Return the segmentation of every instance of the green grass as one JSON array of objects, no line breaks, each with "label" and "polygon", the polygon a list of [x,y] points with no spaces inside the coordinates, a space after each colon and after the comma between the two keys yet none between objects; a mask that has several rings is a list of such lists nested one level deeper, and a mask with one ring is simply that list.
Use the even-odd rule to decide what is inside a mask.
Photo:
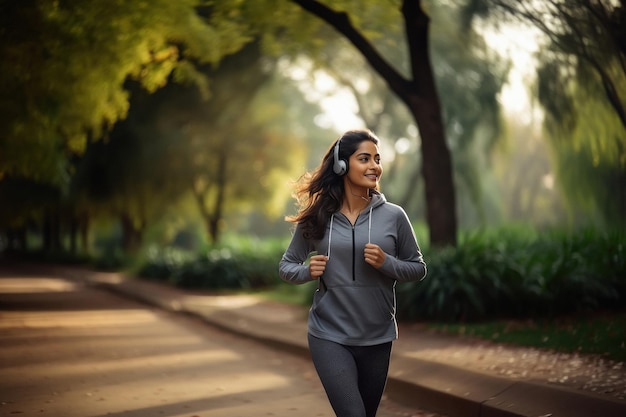
[{"label": "green grass", "polygon": [[598,354],[606,358],[626,363],[626,312],[613,313],[607,314],[597,314],[587,317],[572,317],[557,319],[553,319],[517,321],[508,321],[502,320],[490,322],[457,324],[431,324],[429,327],[446,333],[471,336],[495,342],[549,349],[564,352],[577,352],[587,354]]},{"label": "green grass", "polygon": [[[526,320],[502,320],[473,323],[445,324],[432,322],[428,326],[432,329],[451,334],[476,337],[494,342],[547,349],[563,352],[601,355],[606,358],[626,363],[626,311],[619,312],[597,313],[587,316],[573,316],[556,319]],[[310,305],[312,294],[315,289],[316,281],[304,285],[280,284],[273,288],[254,293],[268,300],[306,306]]]}]

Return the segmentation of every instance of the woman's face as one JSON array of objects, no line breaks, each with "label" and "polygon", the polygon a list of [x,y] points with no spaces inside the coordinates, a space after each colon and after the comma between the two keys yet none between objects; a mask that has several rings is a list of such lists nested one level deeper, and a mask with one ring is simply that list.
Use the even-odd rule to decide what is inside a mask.
[{"label": "woman's face", "polygon": [[368,189],[373,188],[377,188],[382,174],[383,170],[380,158],[379,148],[373,141],[365,140],[360,143],[356,151],[350,156],[349,163],[349,168],[346,176],[353,186],[360,187]]}]

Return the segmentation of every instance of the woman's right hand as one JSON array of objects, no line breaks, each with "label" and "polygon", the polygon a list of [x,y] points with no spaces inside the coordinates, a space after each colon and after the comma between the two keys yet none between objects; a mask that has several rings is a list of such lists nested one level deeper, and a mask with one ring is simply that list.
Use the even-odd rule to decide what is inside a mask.
[{"label": "woman's right hand", "polygon": [[323,274],[325,270],[326,265],[328,258],[326,255],[315,255],[310,257],[309,268],[310,276],[314,279],[319,279]]}]

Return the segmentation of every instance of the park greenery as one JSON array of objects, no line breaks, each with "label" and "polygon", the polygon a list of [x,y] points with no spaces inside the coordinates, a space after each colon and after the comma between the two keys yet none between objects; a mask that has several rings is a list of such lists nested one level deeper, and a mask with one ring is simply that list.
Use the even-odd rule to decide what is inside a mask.
[{"label": "park greenery", "polygon": [[[623,331],[626,318],[623,302],[626,297],[626,246],[618,233],[606,235],[589,230],[574,236],[557,231],[540,235],[520,226],[488,231],[473,232],[463,236],[457,249],[438,250],[423,247],[429,271],[426,279],[418,283],[402,283],[397,286],[398,319],[407,322],[427,322],[432,330],[493,341],[575,353],[598,354],[617,361],[626,361],[626,336]],[[214,247],[201,255],[168,248],[162,251],[154,250],[146,254],[146,258],[129,270],[134,275],[187,289],[212,293],[251,293],[274,301],[302,305],[304,311],[310,304],[318,282],[295,285],[279,282],[276,276],[276,266],[288,241],[277,240],[265,241],[237,239],[220,248]]]},{"label": "park greenery", "polygon": [[[469,233],[462,236],[462,244],[457,248],[436,249],[424,248],[428,269],[427,280],[398,285],[398,317],[407,320],[438,320],[450,322],[474,322],[492,318],[546,318],[598,311],[621,310],[626,292],[626,248],[618,234],[599,234],[590,230],[573,236],[559,232],[536,234],[520,228],[500,229]],[[265,242],[241,240],[220,248],[213,248],[202,254],[188,253],[170,248],[148,252],[134,273],[140,276],[165,282],[179,287],[208,290],[241,290],[260,291],[277,285],[276,269],[286,242],[279,241]],[[288,293],[295,303],[309,304],[315,287],[314,282]]]},{"label": "park greenery", "polygon": [[[398,286],[399,315],[402,319],[468,323],[497,318],[554,317],[623,309],[626,287],[626,69],[625,10],[622,2],[593,0],[521,2],[509,0],[436,1],[290,0],[243,0],[120,1],[112,8],[110,0],[0,1],[0,152],[0,256],[25,255],[51,261],[88,262],[97,268],[124,269],[136,275],[182,287],[211,291],[232,290],[260,291],[270,288],[307,304],[313,285],[286,290],[277,277],[277,265],[291,233],[284,216],[294,211],[290,185],[306,170],[312,170],[346,123],[346,110],[381,137],[385,173],[380,186],[389,200],[401,204],[412,219],[429,268],[428,280]],[[517,38],[536,38],[532,78],[525,84],[531,95],[529,106],[509,108],[504,96],[510,73],[519,66],[517,55],[507,56],[494,49],[493,38],[502,39],[503,28],[514,28]],[[343,96],[341,104],[328,107],[328,101]]]}]

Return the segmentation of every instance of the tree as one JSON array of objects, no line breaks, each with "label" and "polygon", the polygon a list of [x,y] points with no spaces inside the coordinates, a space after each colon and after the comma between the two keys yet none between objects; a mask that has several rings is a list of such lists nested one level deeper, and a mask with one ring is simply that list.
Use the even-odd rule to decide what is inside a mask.
[{"label": "tree", "polygon": [[[378,20],[373,29],[363,24],[356,12],[349,15],[341,10],[359,10],[363,2],[351,0],[328,1],[332,8],[314,0],[202,2],[202,8],[194,0],[172,3],[125,3],[117,9],[107,8],[107,1],[74,0],[47,4],[31,0],[18,5],[5,1],[0,4],[7,17],[3,23],[16,22],[0,32],[0,48],[16,65],[0,65],[0,73],[8,82],[2,85],[3,93],[23,98],[20,111],[7,111],[0,125],[0,149],[21,158],[0,158],[0,175],[21,175],[62,184],[68,177],[68,153],[81,153],[88,138],[97,139],[117,120],[126,116],[128,97],[122,85],[130,78],[139,80],[147,89],[154,90],[168,81],[189,78],[206,87],[207,79],[198,75],[194,60],[214,63],[259,36],[266,52],[294,53],[306,45],[315,48],[320,39],[308,35],[321,33],[320,24],[326,22],[353,45],[406,107],[418,126],[421,139],[421,171],[423,175],[431,245],[455,245],[457,228],[456,204],[451,153],[446,140],[445,127],[429,53],[429,19],[420,1],[403,0],[401,8],[394,9],[376,2],[366,2],[366,8],[386,18]],[[374,45],[372,38],[389,29],[388,18],[404,22],[407,50],[406,68],[392,65]],[[0,108],[10,110],[9,101],[3,101]],[[41,32],[24,30],[30,27],[42,28]],[[25,149],[38,150],[26,157]],[[286,35],[290,42],[279,43]],[[312,15],[296,12],[303,9]]]},{"label": "tree", "polygon": [[[209,66],[198,69],[212,81],[211,96],[205,97],[197,85],[171,82],[154,93],[150,93],[134,82],[129,86],[132,96],[128,117],[115,125],[106,142],[100,141],[90,145],[74,179],[77,195],[85,195],[92,205],[102,206],[122,224],[124,249],[130,251],[139,247],[146,228],[157,221],[177,202],[192,195],[208,241],[218,243],[228,214],[252,202],[257,210],[268,210],[273,201],[276,188],[273,179],[288,170],[293,162],[299,160],[296,150],[298,143],[296,135],[277,134],[257,119],[252,111],[260,90],[270,81],[272,62],[261,57],[256,43],[250,43],[236,53],[224,58],[217,67]],[[269,106],[260,99],[258,107]],[[292,154],[294,159],[284,158],[284,154]]]},{"label": "tree", "polygon": [[[148,91],[154,91],[170,80],[187,80],[201,86],[206,93],[208,82],[196,69],[196,63],[215,64],[225,55],[234,52],[247,41],[229,20],[211,20],[211,16],[197,14],[197,0],[138,2],[118,2],[113,6],[108,0],[71,0],[60,2],[30,0],[20,1],[0,0],[0,52],[4,58],[0,62],[0,183],[10,182],[3,190],[13,190],[13,183],[28,183],[37,188],[51,187],[55,192],[41,194],[47,198],[38,208],[12,215],[2,227],[23,228],[31,222],[46,223],[46,242],[53,246],[60,240],[62,213],[68,211],[67,190],[75,170],[74,162],[86,149],[88,142],[103,139],[117,121],[126,117],[129,105],[125,82],[136,79]],[[19,194],[7,192],[2,197],[13,198]]]},{"label": "tree", "polygon": [[223,56],[236,50],[247,40],[240,35],[229,21],[204,19],[196,12],[197,0],[134,2],[116,2],[114,8],[108,0],[73,0],[58,2],[30,0],[21,1],[1,0],[0,5],[0,52],[3,57],[0,63],[0,179],[8,175],[25,177],[49,183],[68,185],[68,155],[83,153],[88,138],[98,139],[118,120],[125,117],[128,107],[128,94],[124,88],[126,79],[137,79],[151,92],[163,86],[173,72],[175,79],[187,79],[206,84],[195,68],[193,60],[216,64]]},{"label": "tree", "polygon": [[[581,86],[599,83],[606,97],[622,124],[626,129],[626,94],[623,85],[626,71],[626,5],[623,0],[618,1],[606,0],[553,0],[541,2],[521,2],[514,0],[472,0],[467,2],[465,14],[468,23],[476,16],[487,16],[494,14],[516,19],[531,25],[540,30],[550,41],[549,56],[544,57],[544,61],[557,62],[564,67],[557,75],[564,81],[573,77],[578,79]],[[552,109],[546,105],[546,110],[560,113],[562,109]]]},{"label": "tree", "polygon": [[[211,243],[217,243],[220,238],[227,212],[251,202],[258,210],[268,209],[272,202],[275,186],[270,179],[278,173],[288,172],[291,165],[297,159],[298,136],[293,134],[279,134],[272,131],[271,123],[261,123],[255,115],[255,107],[269,105],[261,100],[257,102],[260,92],[271,80],[274,62],[261,56],[258,44],[254,42],[247,45],[238,52],[223,59],[217,67],[207,72],[208,77],[214,81],[210,99],[203,101],[198,96],[188,104],[188,116],[183,125],[185,130],[180,133],[179,156],[185,163],[177,171],[187,179],[187,188],[193,195]],[[283,156],[289,154],[295,155],[293,162]]]},{"label": "tree", "polygon": [[480,32],[461,26],[458,7],[438,3],[430,7],[429,12],[436,25],[432,26],[430,40],[436,83],[441,96],[441,104],[447,140],[453,156],[453,173],[456,186],[457,203],[460,225],[468,226],[483,224],[489,220],[485,214],[489,209],[486,197],[487,183],[493,150],[497,142],[503,140],[501,117],[501,107],[498,96],[507,77],[510,63],[491,50]]},{"label": "tree", "polygon": [[598,219],[607,227],[626,226],[626,190],[622,185],[626,176],[626,64],[626,7],[623,1],[585,0],[554,0],[542,2],[519,2],[511,0],[474,0],[467,2],[466,13],[468,24],[477,16],[499,20],[504,17],[510,21],[521,22],[537,29],[545,35],[546,43],[538,56],[540,64],[537,73],[536,91],[538,100],[545,112],[544,126],[553,148],[559,182],[570,202],[577,205],[578,218],[581,210]]},{"label": "tree", "polygon": [[[313,54],[321,42],[319,35],[324,31],[317,26],[315,21],[307,20],[297,9],[305,10],[317,18],[317,23],[326,23],[346,39],[360,52],[370,65],[386,82],[389,87],[407,107],[418,127],[421,138],[422,175],[425,187],[426,216],[432,245],[456,245],[457,232],[456,199],[452,171],[452,159],[446,140],[440,105],[429,53],[429,18],[423,9],[421,1],[404,0],[400,9],[394,9],[374,1],[368,2],[349,0],[331,0],[336,9],[315,0],[292,0],[288,2],[267,0],[263,1],[238,3],[216,2],[216,7],[230,10],[221,12],[248,21],[252,32],[261,34],[264,48],[270,53],[297,54],[305,47],[310,47]],[[385,30],[394,30],[388,25],[392,18],[395,25],[403,21],[408,47],[408,69],[394,67],[373,45],[367,36],[376,36]],[[371,11],[369,22],[376,28],[358,28],[359,17],[356,12]],[[352,15],[342,11],[353,9]],[[272,9],[271,15],[265,12]]]},{"label": "tree", "polygon": [[[438,88],[442,92],[441,101],[447,141],[453,156],[454,175],[459,212],[459,224],[466,226],[485,221],[485,168],[489,166],[489,157],[497,140],[501,139],[499,93],[508,73],[508,61],[490,51],[481,35],[475,31],[463,30],[459,22],[458,9],[449,5],[433,4],[429,13],[438,24],[432,28],[430,40],[434,72]],[[386,139],[391,139],[392,149],[384,149],[385,172],[383,188],[386,194],[418,218],[423,218],[424,202],[422,197],[421,164],[415,164],[415,153],[419,147],[419,140],[413,119],[406,106],[388,87],[384,80],[368,66],[361,54],[344,42],[326,42],[319,55],[332,58],[320,62],[320,68],[309,71],[310,82],[302,83],[303,92],[313,88],[320,73],[328,74],[337,81],[327,90],[335,94],[340,87],[349,90],[357,101],[359,115],[367,126]],[[409,68],[405,41],[402,32],[391,29],[371,41],[378,50],[384,50],[386,58],[400,68]],[[393,164],[385,163],[393,158]],[[394,153],[393,147],[401,151]]]},{"label": "tree", "polygon": [[[6,232],[8,239],[8,245],[9,249],[25,250],[27,246],[27,235],[28,229],[34,226],[34,219],[43,220],[44,214],[54,208],[60,198],[58,188],[23,178],[5,178],[0,184],[0,229]],[[51,233],[45,233],[45,241],[51,244],[59,242],[57,238],[52,239]]]},{"label": "tree", "polygon": [[346,12],[337,11],[316,0],[293,0],[291,1],[329,24],[345,37],[360,51],[371,66],[387,83],[389,87],[406,105],[416,122],[422,141],[422,172],[425,188],[426,212],[431,244],[437,246],[456,245],[457,233],[456,199],[452,171],[452,158],[446,140],[440,104],[431,63],[429,48],[429,19],[419,0],[403,0],[401,10],[407,42],[410,66],[410,77],[406,77],[389,63],[373,46],[363,33],[354,26]]},{"label": "tree", "polygon": [[[582,86],[573,85],[571,91],[573,100],[571,104],[572,113],[580,116],[574,119],[574,123],[565,126],[550,117],[545,123],[552,151],[557,177],[567,202],[573,225],[592,224],[602,227],[606,230],[626,230],[626,149],[626,130],[622,125],[612,108],[600,94],[589,93],[589,89]],[[625,82],[622,89],[626,88]]]}]

